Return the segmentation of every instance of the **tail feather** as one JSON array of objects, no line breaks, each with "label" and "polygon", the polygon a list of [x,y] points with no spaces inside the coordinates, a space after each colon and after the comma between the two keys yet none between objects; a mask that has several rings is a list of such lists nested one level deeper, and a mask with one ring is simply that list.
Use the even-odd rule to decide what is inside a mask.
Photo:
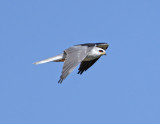
[{"label": "tail feather", "polygon": [[63,58],[64,60],[64,58],[63,54],[61,54],[56,56],[43,60],[33,63],[34,64],[41,64],[54,61],[56,62],[57,61],[61,61]]}]

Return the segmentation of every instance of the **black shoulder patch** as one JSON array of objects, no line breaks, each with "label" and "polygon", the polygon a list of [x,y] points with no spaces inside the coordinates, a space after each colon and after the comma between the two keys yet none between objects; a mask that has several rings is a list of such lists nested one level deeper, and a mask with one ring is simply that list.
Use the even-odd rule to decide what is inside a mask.
[{"label": "black shoulder patch", "polygon": [[86,43],[84,44],[79,44],[80,46],[84,46],[93,47],[97,44],[93,43]]},{"label": "black shoulder patch", "polygon": [[108,44],[106,43],[87,43],[83,44],[75,45],[77,46],[86,46],[90,47],[97,46],[105,44]]}]

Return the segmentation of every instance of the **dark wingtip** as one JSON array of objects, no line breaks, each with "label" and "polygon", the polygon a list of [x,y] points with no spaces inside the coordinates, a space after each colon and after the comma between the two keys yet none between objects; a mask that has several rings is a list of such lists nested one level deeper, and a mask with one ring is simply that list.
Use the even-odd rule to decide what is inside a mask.
[{"label": "dark wingtip", "polygon": [[78,73],[77,74],[83,75],[81,74],[85,71],[78,71]]},{"label": "dark wingtip", "polygon": [[61,79],[57,82],[60,84],[62,83],[63,79]]}]

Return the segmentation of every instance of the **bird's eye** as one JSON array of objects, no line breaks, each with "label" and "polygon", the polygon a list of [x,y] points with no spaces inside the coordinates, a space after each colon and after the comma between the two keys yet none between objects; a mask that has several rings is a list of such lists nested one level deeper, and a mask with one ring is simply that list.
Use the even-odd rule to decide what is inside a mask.
[{"label": "bird's eye", "polygon": [[99,52],[103,52],[103,50],[99,50]]}]

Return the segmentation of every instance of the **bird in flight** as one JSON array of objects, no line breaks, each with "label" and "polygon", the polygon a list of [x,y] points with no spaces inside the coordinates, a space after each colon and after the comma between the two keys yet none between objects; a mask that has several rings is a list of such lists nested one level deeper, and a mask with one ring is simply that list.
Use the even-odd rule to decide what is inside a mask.
[{"label": "bird in flight", "polygon": [[73,46],[63,51],[63,53],[53,57],[43,60],[33,63],[34,64],[41,64],[49,62],[64,62],[62,73],[58,82],[58,83],[62,83],[62,82],[76,67],[77,66],[80,64],[78,71],[79,69],[78,74],[82,75],[81,74],[92,66],[102,55],[106,55],[106,51],[105,51],[108,47],[109,45],[106,43],[87,43],[85,44],[81,44]]}]

